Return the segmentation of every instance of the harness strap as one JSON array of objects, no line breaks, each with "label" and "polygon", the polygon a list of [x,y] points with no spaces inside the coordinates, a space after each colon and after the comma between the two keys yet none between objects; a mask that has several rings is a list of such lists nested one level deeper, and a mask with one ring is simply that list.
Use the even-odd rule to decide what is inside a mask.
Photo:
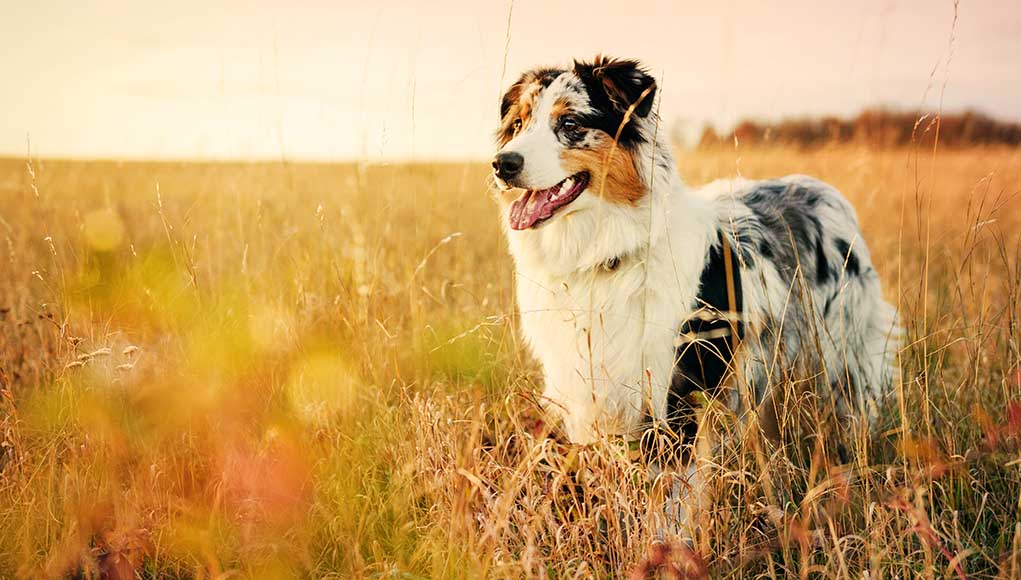
[{"label": "harness strap", "polygon": [[727,307],[726,312],[737,315],[728,317],[730,323],[731,337],[731,352],[732,356],[737,350],[738,333],[740,332],[736,326],[739,322],[736,318],[739,318],[743,308],[737,303],[735,277],[733,266],[733,252],[728,238],[720,232],[720,237],[724,260],[727,291]]}]

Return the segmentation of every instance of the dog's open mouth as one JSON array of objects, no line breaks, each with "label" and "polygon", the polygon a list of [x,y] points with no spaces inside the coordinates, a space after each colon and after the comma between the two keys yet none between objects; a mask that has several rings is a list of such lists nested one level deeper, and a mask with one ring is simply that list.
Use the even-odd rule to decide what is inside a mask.
[{"label": "dog's open mouth", "polygon": [[584,191],[588,184],[589,176],[588,172],[580,172],[549,188],[541,190],[526,190],[523,195],[513,202],[510,209],[509,220],[511,228],[515,230],[523,230],[531,228],[551,218],[557,210],[567,205],[573,201]]}]

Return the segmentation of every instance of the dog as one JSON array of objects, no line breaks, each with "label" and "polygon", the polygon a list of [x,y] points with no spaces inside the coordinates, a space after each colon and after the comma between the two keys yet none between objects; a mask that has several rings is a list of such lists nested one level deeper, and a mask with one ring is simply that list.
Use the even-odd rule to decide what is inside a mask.
[{"label": "dog", "polygon": [[685,442],[697,429],[697,393],[720,400],[740,416],[755,415],[767,434],[776,437],[786,413],[778,390],[793,367],[809,370],[819,396],[831,401],[838,417],[871,420],[895,377],[896,311],[885,299],[852,205],[833,187],[809,176],[795,175],[769,180],[724,179],[695,190],[684,185],[654,109],[657,82],[638,61],[600,57],[565,68],[538,68],[524,73],[502,96],[492,175],[503,227],[516,270],[516,295],[523,338],[544,371],[543,406],[559,419],[570,442],[584,445],[612,435],[638,440],[653,427],[664,427]]}]

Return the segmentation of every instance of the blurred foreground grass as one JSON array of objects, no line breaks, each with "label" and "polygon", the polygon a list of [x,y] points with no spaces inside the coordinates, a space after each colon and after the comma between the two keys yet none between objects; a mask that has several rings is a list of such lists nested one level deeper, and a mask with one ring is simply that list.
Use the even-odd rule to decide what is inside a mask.
[{"label": "blurred foreground grass", "polygon": [[943,151],[873,150],[848,147],[807,152],[777,149],[680,153],[683,174],[692,185],[737,173],[753,178],[807,172],[836,184],[855,204],[889,296],[899,305],[909,341],[901,355],[902,383],[855,470],[842,468],[821,448],[802,460],[737,444],[718,467],[722,481],[715,507],[701,514],[693,551],[650,552],[659,504],[642,468],[612,444],[573,450],[553,443],[532,399],[541,382],[515,331],[511,270],[482,164],[379,165],[223,164],[0,161],[0,494],[0,577],[344,577],[610,577],[673,566],[691,576],[867,577],[1021,576],[1021,299],[1019,248],[1021,151],[1000,149]]}]

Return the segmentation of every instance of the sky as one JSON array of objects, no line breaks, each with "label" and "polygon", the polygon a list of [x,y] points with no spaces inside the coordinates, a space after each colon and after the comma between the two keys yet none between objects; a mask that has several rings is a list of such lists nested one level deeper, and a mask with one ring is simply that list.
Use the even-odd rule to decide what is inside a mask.
[{"label": "sky", "polygon": [[300,1],[181,0],[169,3],[90,0],[0,0],[0,154],[89,158],[364,160],[486,158],[491,155],[500,94],[523,70],[539,65],[562,65],[600,53],[641,59],[659,80],[661,115],[668,130],[691,138],[708,122],[724,128],[747,116],[770,121],[791,116],[827,114],[849,115],[876,103],[906,109],[980,110],[1006,119],[1021,120],[1021,4],[1016,0],[960,0],[956,16],[952,0],[777,0],[560,2],[554,0]]}]

